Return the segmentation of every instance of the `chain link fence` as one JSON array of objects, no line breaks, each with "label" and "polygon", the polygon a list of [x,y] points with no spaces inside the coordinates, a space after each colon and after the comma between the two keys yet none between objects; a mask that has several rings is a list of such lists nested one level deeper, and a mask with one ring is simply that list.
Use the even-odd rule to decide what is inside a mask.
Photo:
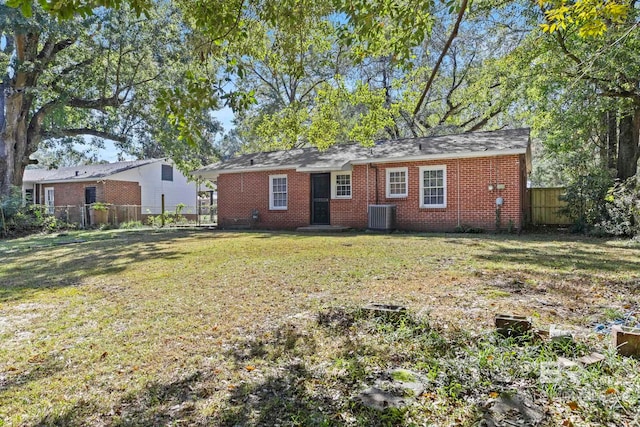
[{"label": "chain link fence", "polygon": [[174,210],[165,210],[164,215],[161,215],[161,206],[129,205],[120,205],[97,203],[89,205],[45,206],[36,207],[45,215],[50,215],[63,222],[74,225],[79,228],[93,228],[107,225],[115,227],[143,225],[164,226],[195,225],[217,225],[217,205],[201,204],[194,206],[180,205]]}]

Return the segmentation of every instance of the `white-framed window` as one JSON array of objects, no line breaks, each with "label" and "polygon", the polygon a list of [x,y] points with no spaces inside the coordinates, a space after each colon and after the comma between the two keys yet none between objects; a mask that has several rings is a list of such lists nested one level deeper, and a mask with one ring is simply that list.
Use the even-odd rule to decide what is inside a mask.
[{"label": "white-framed window", "polygon": [[352,171],[340,171],[338,172],[332,172],[332,198],[337,199],[352,199]]},{"label": "white-framed window", "polygon": [[286,210],[288,201],[288,186],[287,175],[269,175],[269,210]]},{"label": "white-framed window", "polygon": [[45,202],[47,214],[52,215],[55,213],[54,192],[54,188],[52,187],[47,187],[44,189],[45,197]]},{"label": "white-framed window", "polygon": [[399,198],[408,196],[408,167],[401,167],[399,168],[386,168],[386,198]]},{"label": "white-framed window", "polygon": [[437,166],[424,166],[419,168],[420,174],[420,207],[425,208],[446,208],[446,165],[439,165]]}]

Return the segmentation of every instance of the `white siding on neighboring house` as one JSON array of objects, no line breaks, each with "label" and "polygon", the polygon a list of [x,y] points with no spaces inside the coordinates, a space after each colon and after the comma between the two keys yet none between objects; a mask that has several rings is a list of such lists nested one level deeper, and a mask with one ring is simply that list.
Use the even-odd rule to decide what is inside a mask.
[{"label": "white siding on neighboring house", "polygon": [[[171,212],[175,211],[177,205],[181,203],[187,207],[182,213],[195,213],[195,209],[197,196],[197,187],[195,181],[188,182],[186,177],[170,162],[165,162],[159,161],[112,175],[107,179],[111,180],[138,181],[141,187],[142,214],[146,213],[157,214],[161,213],[161,195],[165,194],[165,210]],[[173,165],[173,181],[162,180],[162,165]]]}]

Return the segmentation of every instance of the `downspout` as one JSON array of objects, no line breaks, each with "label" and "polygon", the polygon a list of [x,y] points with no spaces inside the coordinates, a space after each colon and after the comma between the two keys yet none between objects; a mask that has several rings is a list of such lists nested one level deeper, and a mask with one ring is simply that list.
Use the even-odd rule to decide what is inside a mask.
[{"label": "downspout", "polygon": [[368,210],[369,200],[370,187],[369,180],[369,169],[370,165],[368,164],[367,163],[366,174],[366,202],[367,208]]},{"label": "downspout", "polygon": [[196,180],[195,202],[196,221],[196,225],[199,226],[200,224],[200,208],[199,197],[201,186],[201,179],[199,176]]},{"label": "downspout", "polygon": [[459,227],[461,227],[461,217],[460,196],[460,160],[458,157],[457,162],[457,174],[456,178],[457,184],[457,225]]},{"label": "downspout", "polygon": [[371,165],[371,169],[372,167],[375,171],[375,203],[376,205],[379,204],[379,200],[378,183],[378,167],[372,164]]}]

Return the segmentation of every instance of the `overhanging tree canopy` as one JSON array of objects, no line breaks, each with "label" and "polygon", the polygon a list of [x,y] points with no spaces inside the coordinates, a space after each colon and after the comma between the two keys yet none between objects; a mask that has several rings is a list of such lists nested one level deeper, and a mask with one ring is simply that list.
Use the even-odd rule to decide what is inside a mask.
[{"label": "overhanging tree canopy", "polygon": [[[150,137],[162,137],[171,143],[178,135],[166,122],[167,112],[156,100],[166,88],[179,88],[185,85],[184,76],[193,59],[186,45],[187,32],[179,12],[168,5],[158,4],[154,10],[147,11],[148,16],[143,18],[126,8],[115,10],[101,9],[86,17],[59,20],[35,7],[30,18],[25,17],[17,10],[0,4],[0,79],[0,194],[8,194],[10,186],[21,184],[24,169],[43,140],[87,136],[113,140],[124,151],[135,152],[143,149]],[[209,116],[201,109],[193,118],[199,122],[200,135],[206,139],[206,133],[217,131]]]}]

